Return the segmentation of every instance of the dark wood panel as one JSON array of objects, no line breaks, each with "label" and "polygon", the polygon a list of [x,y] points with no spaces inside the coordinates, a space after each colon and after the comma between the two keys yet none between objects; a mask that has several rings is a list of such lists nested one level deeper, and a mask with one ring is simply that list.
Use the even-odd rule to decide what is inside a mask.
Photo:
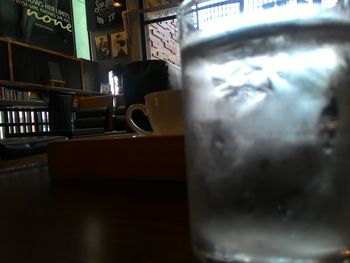
[{"label": "dark wood panel", "polygon": [[97,62],[82,59],[83,77],[85,91],[100,92],[100,83],[99,74],[98,70],[99,70]]},{"label": "dark wood panel", "polygon": [[182,181],[186,180],[186,171],[184,145],[184,137],[180,135],[168,136],[133,136],[133,134],[118,134],[113,135],[90,137],[65,141],[50,142],[48,146],[48,160],[50,171],[50,176],[60,178],[79,178],[144,179],[178,180]]},{"label": "dark wood panel", "polygon": [[0,80],[10,80],[10,76],[8,58],[8,47],[6,42],[0,41]]}]

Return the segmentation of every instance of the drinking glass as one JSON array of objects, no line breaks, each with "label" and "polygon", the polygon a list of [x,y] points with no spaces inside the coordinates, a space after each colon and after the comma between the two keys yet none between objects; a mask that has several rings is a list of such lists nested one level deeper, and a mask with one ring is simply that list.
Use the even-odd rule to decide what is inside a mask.
[{"label": "drinking glass", "polygon": [[347,262],[350,252],[350,45],[349,3],[345,1],[278,0],[262,1],[185,0],[178,12],[180,27],[182,73],[184,94],[185,136],[192,245],[195,253],[202,262],[317,263]]}]

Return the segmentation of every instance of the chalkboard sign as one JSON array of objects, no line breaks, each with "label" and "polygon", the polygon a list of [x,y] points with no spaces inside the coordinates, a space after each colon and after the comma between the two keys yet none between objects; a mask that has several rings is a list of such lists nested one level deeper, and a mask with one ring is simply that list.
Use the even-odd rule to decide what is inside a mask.
[{"label": "chalkboard sign", "polygon": [[71,0],[1,0],[0,7],[0,36],[5,37],[22,42],[56,51],[70,55],[75,55],[73,32],[73,24]]},{"label": "chalkboard sign", "polygon": [[95,0],[93,1],[86,1],[86,10],[87,16],[88,28],[93,31],[97,31],[110,28],[117,26],[123,27],[122,12],[126,10],[126,0],[118,0],[118,3],[120,3],[119,7],[113,7],[114,0]]}]

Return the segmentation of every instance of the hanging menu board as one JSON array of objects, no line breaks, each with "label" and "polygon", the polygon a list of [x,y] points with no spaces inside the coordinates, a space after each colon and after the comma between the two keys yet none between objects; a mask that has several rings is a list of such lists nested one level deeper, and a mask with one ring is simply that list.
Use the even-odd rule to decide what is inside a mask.
[{"label": "hanging menu board", "polygon": [[56,51],[70,55],[74,55],[75,51],[74,47],[73,28],[72,7],[71,0],[1,0],[0,5],[0,36],[5,37],[22,42]]}]

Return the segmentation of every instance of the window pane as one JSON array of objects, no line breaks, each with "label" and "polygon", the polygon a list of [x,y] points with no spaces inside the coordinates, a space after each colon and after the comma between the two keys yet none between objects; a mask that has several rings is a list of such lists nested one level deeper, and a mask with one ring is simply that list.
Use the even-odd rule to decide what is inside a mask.
[{"label": "window pane", "polygon": [[150,12],[149,12],[144,15],[144,20],[146,21],[161,18],[167,17],[171,16],[176,15],[177,7],[172,7],[174,8],[169,8],[161,10]]},{"label": "window pane", "polygon": [[[159,59],[171,62],[177,65],[180,65],[180,61],[178,37],[178,25],[176,19],[172,19],[175,14],[176,16],[177,7],[174,7],[146,13],[144,16],[146,23],[145,27],[147,58],[150,59]],[[283,5],[288,5],[320,3],[324,6],[330,7],[335,5],[336,0],[208,0],[204,1],[204,0],[193,7],[192,16],[191,18],[199,28],[203,27],[208,23],[213,20],[220,17],[229,17],[239,13],[242,11],[249,11],[259,9],[267,9]],[[167,0],[146,0],[145,7],[149,9],[154,7],[156,10],[160,6],[168,5],[171,3]],[[169,17],[169,20],[161,22],[152,22],[152,20]],[[151,22],[150,25],[146,22]]]}]

